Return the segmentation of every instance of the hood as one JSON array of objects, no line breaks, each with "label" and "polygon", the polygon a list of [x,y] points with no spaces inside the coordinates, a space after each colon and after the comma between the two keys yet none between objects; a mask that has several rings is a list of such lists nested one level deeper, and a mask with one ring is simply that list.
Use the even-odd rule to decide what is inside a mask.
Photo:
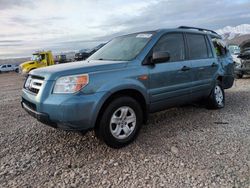
[{"label": "hood", "polygon": [[40,76],[45,78],[45,80],[55,80],[59,77],[64,76],[78,74],[90,73],[93,72],[102,71],[114,69],[120,69],[126,66],[128,62],[126,61],[107,61],[95,60],[91,60],[89,61],[82,61],[69,63],[56,65],[51,66],[32,70],[30,73],[32,75]]},{"label": "hood", "polygon": [[34,61],[27,61],[23,63],[18,66],[22,66],[21,67],[33,64],[37,63]]}]

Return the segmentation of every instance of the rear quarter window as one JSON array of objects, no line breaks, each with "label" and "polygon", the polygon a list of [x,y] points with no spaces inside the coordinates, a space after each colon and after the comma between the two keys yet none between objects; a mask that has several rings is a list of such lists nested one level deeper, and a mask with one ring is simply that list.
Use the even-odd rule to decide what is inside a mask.
[{"label": "rear quarter window", "polygon": [[212,38],[213,45],[215,49],[217,57],[224,57],[230,54],[226,44],[224,41],[218,38]]}]

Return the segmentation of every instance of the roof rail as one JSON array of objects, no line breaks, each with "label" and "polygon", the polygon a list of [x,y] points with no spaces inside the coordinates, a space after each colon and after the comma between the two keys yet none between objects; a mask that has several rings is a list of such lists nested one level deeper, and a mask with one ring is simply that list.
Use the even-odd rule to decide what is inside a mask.
[{"label": "roof rail", "polygon": [[209,32],[217,35],[219,34],[215,32],[215,31],[207,29],[194,27],[185,26],[181,26],[177,28],[180,29],[191,29],[205,32]]}]

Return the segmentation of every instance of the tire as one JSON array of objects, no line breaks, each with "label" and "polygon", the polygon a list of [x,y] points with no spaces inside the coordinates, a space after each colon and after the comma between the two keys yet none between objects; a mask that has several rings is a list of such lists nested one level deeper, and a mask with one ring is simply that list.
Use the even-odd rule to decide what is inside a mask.
[{"label": "tire", "polygon": [[208,97],[207,106],[210,109],[219,109],[224,108],[225,104],[225,95],[224,90],[221,83],[222,82],[216,81],[215,85],[212,90],[210,96]]},{"label": "tire", "polygon": [[130,97],[124,96],[120,96],[122,97],[117,98],[110,102],[106,108],[105,108],[103,113],[98,124],[95,128],[95,133],[98,138],[106,143],[109,147],[114,148],[121,148],[129,144],[134,141],[138,134],[142,124],[143,120],[143,113],[140,104],[134,99]]},{"label": "tire", "polygon": [[243,78],[243,74],[241,72],[240,74],[236,74],[236,78],[239,79]]}]

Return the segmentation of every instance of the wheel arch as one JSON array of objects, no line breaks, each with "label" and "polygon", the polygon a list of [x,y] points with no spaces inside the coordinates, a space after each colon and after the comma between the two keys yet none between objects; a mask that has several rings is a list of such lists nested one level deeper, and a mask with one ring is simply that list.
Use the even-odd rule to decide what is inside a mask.
[{"label": "wheel arch", "polygon": [[128,96],[136,100],[140,105],[142,109],[143,113],[143,122],[146,123],[148,118],[148,110],[149,112],[148,102],[144,95],[139,90],[132,88],[134,89],[124,89],[118,90],[109,94],[104,101],[101,106],[99,110],[96,118],[94,124],[94,126],[98,126],[102,115],[105,109],[111,101],[122,96]]},{"label": "wheel arch", "polygon": [[223,76],[221,75],[217,76],[217,79],[216,80],[221,82],[222,84],[223,80]]},{"label": "wheel arch", "polygon": [[234,76],[227,75],[221,76],[223,75],[219,75],[216,80],[217,82],[218,80],[221,84],[223,88],[224,89],[228,89],[232,87],[234,82]]}]

